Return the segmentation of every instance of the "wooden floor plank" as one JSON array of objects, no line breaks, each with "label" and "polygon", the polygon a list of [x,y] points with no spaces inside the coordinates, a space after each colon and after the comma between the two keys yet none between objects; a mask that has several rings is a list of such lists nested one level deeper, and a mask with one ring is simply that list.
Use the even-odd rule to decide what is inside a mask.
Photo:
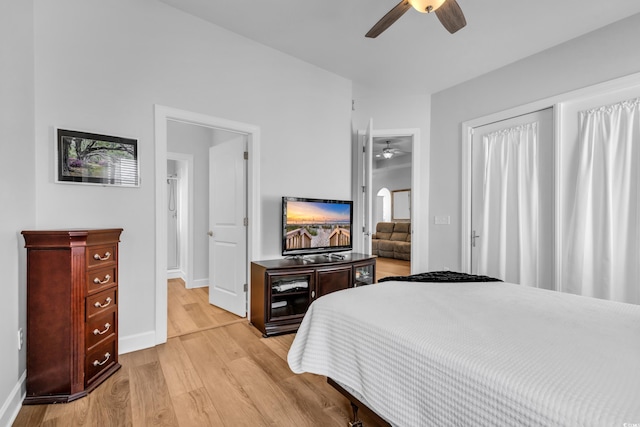
[{"label": "wooden floor plank", "polygon": [[13,424],[13,427],[21,427],[38,426],[43,425],[44,418],[48,409],[49,405],[24,405],[20,410]]},{"label": "wooden floor plank", "polygon": [[168,282],[168,315],[167,334],[168,338],[179,336],[221,326],[238,321],[245,319],[213,305],[209,304],[209,288],[205,287],[186,289],[184,283],[181,279],[170,279]]},{"label": "wooden floor plank", "polygon": [[138,426],[162,426],[173,427],[178,425],[171,397],[165,381],[161,365],[159,361],[155,361],[147,364],[137,366],[129,371],[131,387],[132,403],[131,407],[132,415],[132,424]]},{"label": "wooden floor plank", "polygon": [[[222,358],[217,354],[216,349],[202,332],[180,337],[187,352],[203,383],[210,398],[223,421],[225,426],[257,426],[268,425],[240,384],[238,384]],[[220,331],[221,328],[210,330],[213,332]]]},{"label": "wooden floor plank", "polygon": [[228,364],[231,373],[269,425],[276,426],[315,426],[315,421],[308,412],[300,412],[296,407],[291,405],[291,400],[284,390],[280,387],[278,382],[272,381],[271,376],[267,373],[250,357],[235,359]]},{"label": "wooden floor plank", "polygon": [[173,397],[182,395],[203,388],[203,384],[179,338],[168,339],[167,343],[157,346],[156,347],[160,363],[170,395]]},{"label": "wooden floor plank", "polygon": [[175,411],[180,427],[193,427],[216,426],[223,426],[224,422],[221,418],[214,406],[205,388],[203,387],[173,397]]},{"label": "wooden floor plank", "polygon": [[131,406],[129,376],[128,369],[121,368],[101,385],[92,392],[91,399],[85,399],[89,404],[87,418],[90,422],[87,425],[98,427],[109,427],[132,426],[133,422],[131,418]]},{"label": "wooden floor plank", "polygon": [[260,338],[261,342],[268,347],[277,355],[283,360],[287,360],[288,351],[293,341],[295,334],[287,334],[285,335],[273,336],[269,338]]},{"label": "wooden floor plank", "polygon": [[382,278],[390,276],[405,276],[410,274],[411,268],[411,261],[399,260],[390,258],[378,257],[376,260],[376,282]]}]

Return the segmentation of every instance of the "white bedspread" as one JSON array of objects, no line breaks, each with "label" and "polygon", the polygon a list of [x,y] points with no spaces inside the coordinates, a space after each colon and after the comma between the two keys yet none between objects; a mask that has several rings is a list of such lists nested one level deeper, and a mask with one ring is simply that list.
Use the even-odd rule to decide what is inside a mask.
[{"label": "white bedspread", "polygon": [[309,372],[330,377],[364,397],[372,409],[395,426],[619,426],[640,424],[640,306],[613,302],[502,283],[428,283],[386,282],[332,293],[316,300],[307,312],[288,354],[289,367],[296,373]]}]

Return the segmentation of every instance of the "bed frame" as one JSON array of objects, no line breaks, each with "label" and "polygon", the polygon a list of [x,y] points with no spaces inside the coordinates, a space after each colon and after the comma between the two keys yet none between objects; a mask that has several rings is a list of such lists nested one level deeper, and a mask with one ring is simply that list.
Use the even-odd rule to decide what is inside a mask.
[{"label": "bed frame", "polygon": [[327,377],[327,382],[350,401],[353,413],[353,419],[348,423],[348,427],[363,427],[363,422],[359,420],[358,413],[359,409],[360,409],[376,421],[379,425],[391,427],[391,425],[358,399],[333,380]]}]

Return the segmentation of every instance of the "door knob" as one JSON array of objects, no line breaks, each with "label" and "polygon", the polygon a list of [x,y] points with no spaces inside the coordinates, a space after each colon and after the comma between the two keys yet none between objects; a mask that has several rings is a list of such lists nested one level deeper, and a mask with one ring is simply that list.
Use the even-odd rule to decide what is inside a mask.
[{"label": "door knob", "polygon": [[213,231],[209,230],[207,234],[211,237],[213,237],[214,234]]}]

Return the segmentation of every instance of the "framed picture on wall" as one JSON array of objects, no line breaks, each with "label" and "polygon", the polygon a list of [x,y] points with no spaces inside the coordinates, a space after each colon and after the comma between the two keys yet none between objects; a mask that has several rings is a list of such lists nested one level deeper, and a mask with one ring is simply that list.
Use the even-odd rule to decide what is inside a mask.
[{"label": "framed picture on wall", "polygon": [[56,182],[135,187],[139,186],[139,166],[137,144],[137,139],[104,135],[64,129],[56,129]]},{"label": "framed picture on wall", "polygon": [[411,220],[411,193],[410,189],[404,189],[402,190],[396,190],[392,191],[392,220]]}]

